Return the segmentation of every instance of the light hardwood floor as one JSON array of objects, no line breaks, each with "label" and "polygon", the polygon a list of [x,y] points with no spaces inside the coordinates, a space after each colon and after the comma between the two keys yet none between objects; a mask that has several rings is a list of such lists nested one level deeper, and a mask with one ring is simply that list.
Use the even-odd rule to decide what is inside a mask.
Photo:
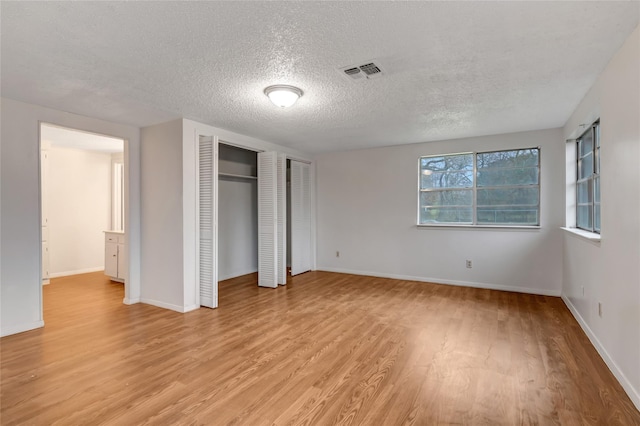
[{"label": "light hardwood floor", "polygon": [[312,272],[293,278],[285,288],[269,289],[257,288],[255,274],[230,280],[220,284],[220,308],[181,314],[142,304],[124,306],[122,285],[109,282],[100,272],[55,280],[44,288],[46,327],[1,339],[1,424],[124,425],[153,424],[259,425],[338,424],[388,425],[405,424],[435,425],[458,424],[517,425],[521,424],[608,425],[640,425],[640,415],[559,298],[320,272]]}]

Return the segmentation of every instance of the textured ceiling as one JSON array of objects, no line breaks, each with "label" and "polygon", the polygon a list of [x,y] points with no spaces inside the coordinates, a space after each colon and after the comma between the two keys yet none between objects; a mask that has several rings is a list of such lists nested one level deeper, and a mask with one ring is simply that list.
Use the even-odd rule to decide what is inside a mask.
[{"label": "textured ceiling", "polygon": [[[181,116],[310,152],[392,145],[562,126],[593,82],[639,21],[639,2],[161,2],[2,2],[1,7],[1,91],[6,97],[141,127]],[[271,84],[293,84],[306,93],[291,109],[281,110],[271,104],[261,91]],[[337,68],[379,59],[387,74],[378,79],[355,83],[340,75]]]},{"label": "textured ceiling", "polygon": [[113,138],[66,128],[44,124],[41,127],[41,139],[50,143],[54,146],[61,147],[95,151],[106,153],[119,153],[124,151],[124,141],[121,139]]}]

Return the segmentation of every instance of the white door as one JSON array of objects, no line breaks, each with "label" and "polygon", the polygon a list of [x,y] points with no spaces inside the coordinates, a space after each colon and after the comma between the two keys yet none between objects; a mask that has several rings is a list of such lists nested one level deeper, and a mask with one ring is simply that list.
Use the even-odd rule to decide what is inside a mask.
[{"label": "white door", "polygon": [[258,276],[258,285],[264,287],[270,287],[274,288],[278,286],[278,277],[277,262],[278,258],[277,243],[278,228],[277,213],[277,152],[263,152],[258,154]]},{"label": "white door", "polygon": [[291,160],[291,165],[291,237],[291,275],[296,275],[311,270],[311,206],[310,165],[306,163]]},{"label": "white door", "polygon": [[287,160],[285,154],[278,154],[277,161],[277,228],[277,268],[278,284],[282,285],[286,285],[287,277],[287,233],[287,220],[286,203],[287,181]]},{"label": "white door", "polygon": [[199,155],[198,176],[198,212],[199,234],[198,261],[199,267],[198,272],[200,306],[214,308],[218,306],[217,289],[217,167],[217,142],[211,137],[200,137],[198,151]]}]

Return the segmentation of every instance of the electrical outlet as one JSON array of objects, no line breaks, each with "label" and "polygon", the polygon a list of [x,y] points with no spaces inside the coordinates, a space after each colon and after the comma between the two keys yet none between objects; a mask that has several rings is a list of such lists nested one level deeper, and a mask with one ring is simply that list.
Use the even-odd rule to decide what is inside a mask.
[{"label": "electrical outlet", "polygon": [[466,268],[472,268],[472,261],[470,260],[466,260]]},{"label": "electrical outlet", "polygon": [[338,251],[336,251],[336,257],[339,258],[340,256],[340,252]]},{"label": "electrical outlet", "polygon": [[601,318],[602,316],[602,303],[600,302],[598,302],[598,314]]}]

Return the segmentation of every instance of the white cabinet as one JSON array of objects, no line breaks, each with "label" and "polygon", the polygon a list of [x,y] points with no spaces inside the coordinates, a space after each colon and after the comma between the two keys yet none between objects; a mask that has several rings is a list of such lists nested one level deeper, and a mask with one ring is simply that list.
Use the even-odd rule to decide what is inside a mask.
[{"label": "white cabinet", "polygon": [[127,270],[127,259],[125,247],[125,236],[123,232],[105,231],[105,269],[104,273],[114,281],[124,282]]}]

